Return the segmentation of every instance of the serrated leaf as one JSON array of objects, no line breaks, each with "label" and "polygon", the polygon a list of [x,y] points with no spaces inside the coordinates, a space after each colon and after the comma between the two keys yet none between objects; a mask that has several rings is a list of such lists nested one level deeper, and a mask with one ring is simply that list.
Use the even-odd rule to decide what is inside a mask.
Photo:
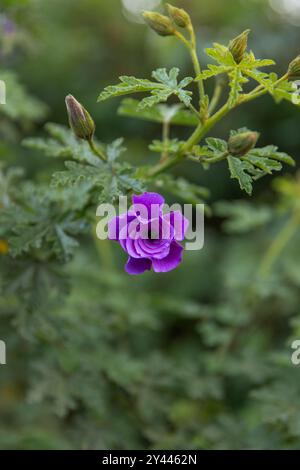
[{"label": "serrated leaf", "polygon": [[52,181],[52,187],[56,187],[75,186],[81,182],[86,181],[90,182],[95,185],[100,187],[105,177],[105,173],[101,170],[95,172],[95,167],[74,162],[70,161],[66,161],[65,164],[67,171],[60,171],[53,174]]},{"label": "serrated leaf", "polygon": [[1,69],[0,72],[0,79],[5,83],[6,89],[6,93],[8,98],[5,105],[0,107],[0,111],[1,115],[4,115],[14,121],[18,120],[21,125],[30,122],[35,122],[44,118],[48,110],[47,106],[36,98],[30,95],[13,72]]},{"label": "serrated leaf", "polygon": [[289,80],[284,80],[275,86],[271,87],[269,91],[274,98],[277,103],[278,103],[283,100],[283,99],[292,103],[296,105],[300,105],[299,92],[299,88],[296,83],[292,82],[287,81]]},{"label": "serrated leaf", "polygon": [[180,149],[184,142],[182,142],[177,139],[171,139],[173,140],[168,140],[164,141],[154,140],[151,145],[150,143],[149,149],[154,152],[161,153],[165,152],[172,153],[177,153]]},{"label": "serrated leaf", "polygon": [[183,89],[193,81],[193,78],[187,77],[178,83],[177,79],[179,72],[179,68],[172,68],[168,74],[166,68],[161,68],[153,71],[152,76],[157,82],[125,76],[120,77],[121,83],[117,85],[106,87],[97,100],[102,101],[112,97],[139,92],[150,92],[150,96],[143,99],[138,105],[137,109],[143,110],[144,108],[151,107],[161,102],[166,102],[171,95],[175,94],[186,106],[190,105],[192,92]]},{"label": "serrated leaf", "polygon": [[241,70],[237,67],[230,72],[229,71],[229,75],[230,83],[229,81],[230,91],[228,103],[229,107],[231,108],[235,106],[238,100],[239,96],[243,91],[242,84],[247,83],[248,79],[242,75],[242,74]]},{"label": "serrated leaf", "polygon": [[291,166],[295,166],[295,162],[293,158],[287,154],[283,152],[278,152],[278,147],[277,147],[273,145],[269,145],[264,147],[252,149],[249,153],[249,155],[253,155],[259,157],[263,157],[278,161],[287,164]]},{"label": "serrated leaf", "polygon": [[66,233],[63,229],[61,225],[56,225],[55,228],[58,239],[60,246],[60,248],[63,252],[64,257],[66,261],[70,259],[73,254],[75,249],[79,246],[79,244],[77,240]]},{"label": "serrated leaf", "polygon": [[111,85],[105,88],[100,94],[97,101],[103,101],[113,97],[134,93],[145,92],[150,91],[157,88],[161,88],[163,87],[159,84],[151,81],[147,79],[139,79],[135,77],[131,76],[121,76],[120,79],[121,83],[116,85]]},{"label": "serrated leaf", "polygon": [[120,155],[126,151],[126,148],[122,146],[124,139],[122,138],[118,138],[120,139],[117,139],[107,146],[106,152],[107,154],[109,164],[113,162],[120,157]]},{"label": "serrated leaf", "polygon": [[49,138],[28,138],[23,140],[23,146],[42,152],[47,156],[57,158],[73,158],[75,161],[88,163],[97,167],[101,167],[103,164],[99,158],[93,153],[86,142],[76,138],[71,130],[64,126],[51,123],[47,123],[45,127],[46,130],[51,137]]},{"label": "serrated leaf", "polygon": [[225,201],[221,201],[215,204],[214,207],[216,215],[228,218],[223,224],[225,231],[229,233],[246,233],[252,230],[262,227],[270,221],[272,217],[272,210],[267,206],[254,206],[248,202],[243,200],[239,201],[233,201],[229,202]]},{"label": "serrated leaf", "polygon": [[241,189],[246,191],[250,196],[252,193],[252,178],[248,173],[250,164],[240,159],[235,157],[229,156],[227,159],[230,172],[231,178],[239,180],[238,181]]},{"label": "serrated leaf", "polygon": [[282,168],[282,164],[276,160],[272,160],[272,159],[254,155],[249,153],[246,157],[243,157],[243,160],[249,162],[256,167],[268,174],[272,174],[273,171],[280,171]]},{"label": "serrated leaf", "polygon": [[210,57],[217,61],[219,64],[227,66],[236,66],[236,64],[232,55],[228,48],[228,47],[225,46],[217,43],[213,43],[214,48],[209,48],[205,49],[206,54]]},{"label": "serrated leaf", "polygon": [[262,67],[266,67],[274,65],[276,65],[275,61],[270,59],[256,59],[252,51],[248,53],[245,53],[243,58],[239,65],[240,68],[244,70],[255,69],[261,68]]},{"label": "serrated leaf", "polygon": [[231,67],[230,66],[218,65],[208,64],[208,68],[207,70],[203,70],[198,76],[197,74],[196,81],[202,80],[200,79],[205,80],[214,76],[216,76],[223,73],[228,73],[231,69]]},{"label": "serrated leaf", "polygon": [[210,137],[206,139],[206,142],[208,147],[213,153],[217,155],[222,154],[228,150],[227,142],[221,139],[217,138]]}]

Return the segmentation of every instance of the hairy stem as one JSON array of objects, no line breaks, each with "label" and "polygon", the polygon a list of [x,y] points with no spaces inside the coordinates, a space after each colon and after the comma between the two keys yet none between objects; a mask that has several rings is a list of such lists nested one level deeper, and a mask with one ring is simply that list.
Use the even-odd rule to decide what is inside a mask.
[{"label": "hairy stem", "polygon": [[214,92],[212,98],[210,102],[209,109],[208,108],[209,114],[210,114],[214,111],[218,104],[222,95],[223,89],[224,87],[222,83],[217,83],[215,87]]},{"label": "hairy stem", "polygon": [[[174,166],[178,163],[184,159],[185,155],[191,150],[193,146],[200,142],[206,135],[228,112],[242,104],[253,100],[262,95],[267,93],[269,89],[264,89],[260,90],[261,86],[259,86],[250,93],[246,95],[241,96],[237,102],[234,107],[230,108],[228,102],[223,105],[214,115],[207,119],[207,120],[204,124],[200,123],[187,141],[182,147],[179,153],[172,158],[162,164],[156,166],[150,170],[149,175],[151,177],[155,176]],[[286,74],[274,83],[274,87],[287,78]]]},{"label": "hairy stem", "polygon": [[[263,87],[263,85],[260,85],[255,88],[248,94],[241,97],[239,104],[247,102],[257,98],[267,93],[268,93],[268,89]],[[285,74],[274,83],[273,86],[274,88],[278,85],[283,81],[287,79],[288,75],[289,74]]]},{"label": "hairy stem", "polygon": [[[166,148],[167,141],[169,140],[170,124],[169,120],[165,120],[162,125],[162,139],[165,146]],[[162,163],[163,162],[169,158],[169,154],[167,149],[165,148],[165,149],[162,154],[160,162]]]},{"label": "hairy stem", "polygon": [[186,153],[191,150],[193,146],[197,144],[209,131],[228,111],[228,106],[224,105],[222,108],[209,119],[208,119],[204,125],[200,124],[197,127],[194,132],[188,140],[183,146],[180,152],[172,158],[163,163],[158,165],[151,169],[149,176],[153,177],[176,165],[178,163],[184,158]]},{"label": "hairy stem", "polygon": [[107,158],[105,154],[98,148],[96,148],[94,143],[92,139],[88,141],[90,148],[94,154],[100,158],[103,162],[107,162]]},{"label": "hairy stem", "polygon": [[[186,46],[189,51],[193,65],[196,77],[197,76],[202,73],[201,72],[201,68],[200,63],[198,58],[196,42],[195,34],[192,26],[190,26],[189,30],[191,37],[191,41],[188,41],[180,32],[176,31],[175,36]],[[201,78],[199,81],[198,79],[198,84],[200,99],[200,105],[201,107],[201,103],[205,96],[205,92],[203,80]]]}]

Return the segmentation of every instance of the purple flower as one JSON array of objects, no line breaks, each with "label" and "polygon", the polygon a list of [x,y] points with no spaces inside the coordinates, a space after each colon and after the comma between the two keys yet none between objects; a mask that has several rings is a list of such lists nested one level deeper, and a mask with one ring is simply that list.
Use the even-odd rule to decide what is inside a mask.
[{"label": "purple flower", "polygon": [[122,215],[111,219],[108,225],[108,239],[118,241],[124,250],[129,256],[125,269],[129,274],[134,275],[140,274],[152,268],[156,272],[167,272],[176,268],[182,260],[183,247],[178,242],[183,240],[188,227],[188,221],[179,210],[163,214],[164,199],[160,194],[147,192],[140,195],[133,195],[132,201],[133,205],[129,211]]}]

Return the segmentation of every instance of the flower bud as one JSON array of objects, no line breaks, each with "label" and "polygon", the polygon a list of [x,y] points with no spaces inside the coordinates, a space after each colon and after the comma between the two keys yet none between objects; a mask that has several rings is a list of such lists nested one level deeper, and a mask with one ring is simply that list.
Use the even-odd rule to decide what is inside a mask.
[{"label": "flower bud", "polygon": [[173,25],[171,20],[168,17],[155,12],[146,11],[143,13],[143,17],[148,25],[158,34],[161,36],[169,36],[174,35],[175,29]]},{"label": "flower bud", "polygon": [[250,131],[246,131],[248,132],[244,132],[237,134],[233,135],[229,138],[228,145],[228,149],[229,153],[233,156],[241,157],[248,153],[251,149],[255,147],[256,144],[259,137],[259,133]]},{"label": "flower bud", "polygon": [[287,75],[288,73],[288,80],[292,81],[299,80],[300,78],[300,55],[298,55],[289,65]]},{"label": "flower bud", "polygon": [[169,4],[167,4],[168,12],[171,18],[178,27],[184,28],[188,27],[191,23],[191,20],[189,14],[183,9],[175,7]]},{"label": "flower bud", "polygon": [[94,122],[92,118],[88,112],[72,95],[68,95],[65,100],[69,119],[70,126],[74,133],[78,138],[90,141],[93,137],[95,130],[95,126]]},{"label": "flower bud", "polygon": [[248,37],[250,30],[248,30],[250,29],[246,30],[238,36],[230,41],[228,47],[236,63],[239,64],[242,60],[247,49]]},{"label": "flower bud", "polygon": [[8,253],[9,249],[8,243],[4,240],[1,240],[0,238],[0,255],[6,255]]}]

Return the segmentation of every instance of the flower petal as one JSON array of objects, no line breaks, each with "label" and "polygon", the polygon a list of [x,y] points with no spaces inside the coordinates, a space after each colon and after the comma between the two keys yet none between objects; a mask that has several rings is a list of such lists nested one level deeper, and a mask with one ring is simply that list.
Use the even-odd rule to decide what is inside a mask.
[{"label": "flower petal", "polygon": [[[113,217],[108,223],[108,239],[118,241],[120,238],[120,233],[123,229],[123,238],[127,238],[124,236],[124,230],[129,223],[135,218],[135,215],[129,212],[127,212],[119,216]],[[126,234],[128,232],[126,231],[125,231]]]},{"label": "flower petal", "polygon": [[166,241],[162,241],[160,240],[152,242],[147,240],[146,240],[141,239],[136,241],[135,248],[137,253],[138,253],[143,257],[148,257],[152,259],[155,258],[159,259],[163,258],[167,256],[170,250],[170,242]]},{"label": "flower petal", "polygon": [[[159,193],[146,192],[140,195],[133,195],[132,199],[133,205],[142,206],[136,208],[136,214],[142,216],[142,218],[147,219],[159,216],[162,210],[162,207],[164,203],[164,199]],[[144,208],[141,212],[141,207]]]},{"label": "flower petal", "polygon": [[137,275],[142,274],[144,271],[152,269],[151,268],[152,263],[150,259],[142,258],[139,259],[135,258],[129,257],[127,262],[125,266],[125,269],[129,275]]},{"label": "flower petal", "polygon": [[182,259],[182,254],[183,248],[180,244],[175,241],[171,244],[169,253],[165,258],[161,259],[156,259],[152,258],[153,271],[157,272],[167,272],[172,270],[176,268],[180,263]]},{"label": "flower petal", "polygon": [[175,240],[180,241],[182,241],[184,238],[189,226],[189,220],[185,217],[183,215],[180,211],[174,211],[163,215],[164,220],[168,222],[174,229],[175,234],[174,236]]}]

